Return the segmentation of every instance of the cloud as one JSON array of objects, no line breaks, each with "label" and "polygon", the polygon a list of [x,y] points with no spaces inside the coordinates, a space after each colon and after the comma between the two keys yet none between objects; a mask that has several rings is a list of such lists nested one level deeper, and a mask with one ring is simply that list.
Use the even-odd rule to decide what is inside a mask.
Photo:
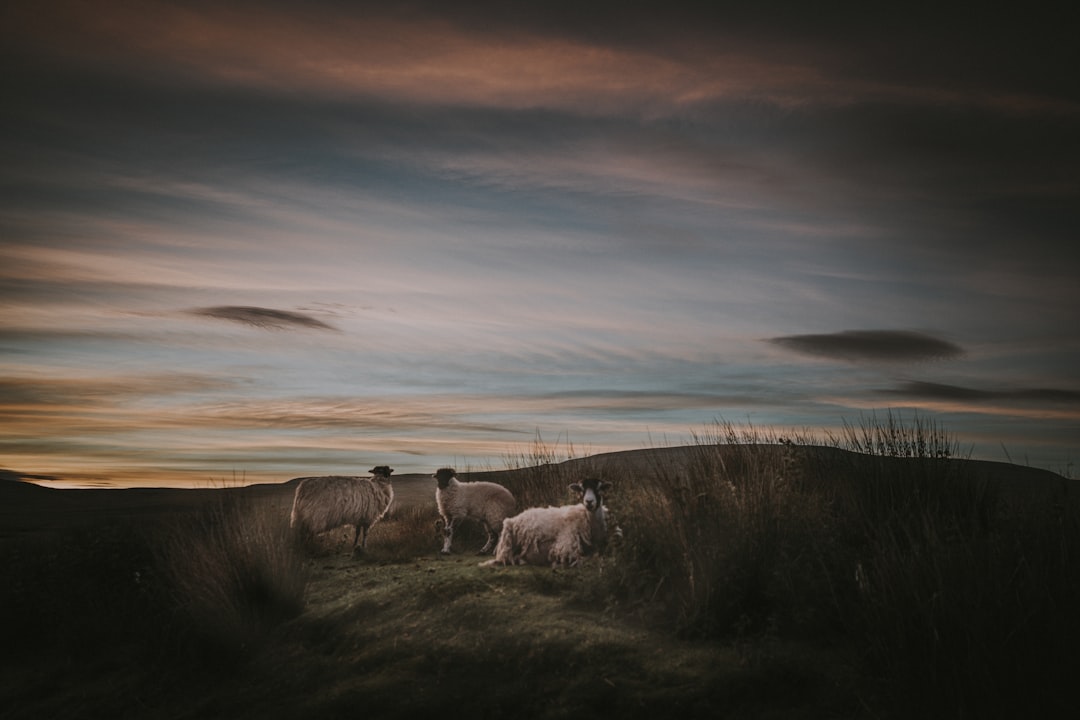
[{"label": "cloud", "polygon": [[[290,5],[234,3],[178,4],[151,0],[141,3],[63,3],[51,13],[40,9],[41,3],[25,3],[11,16],[11,43],[62,60],[132,74],[152,69],[155,75],[180,81],[337,96],[375,96],[416,103],[465,104],[507,108],[550,107],[590,114],[619,109],[651,114],[736,98],[791,108],[813,103],[846,104],[858,95],[903,102],[983,103],[1011,108],[1054,104],[1055,98],[1031,94],[1020,82],[1008,93],[985,92],[980,84],[947,72],[966,53],[947,46],[920,61],[926,65],[898,73],[898,47],[910,41],[908,32],[882,33],[880,24],[843,23],[830,33],[778,32],[774,13],[768,13],[768,41],[761,41],[762,27],[728,15],[674,12],[672,8],[630,11],[622,4],[608,12],[574,12],[506,10],[504,2],[464,11],[447,10],[447,2],[399,10],[371,6],[350,14],[335,4],[308,3],[300,13]],[[984,62],[1002,63],[998,43],[974,48],[972,63],[985,78]],[[1055,43],[1045,42],[1038,53],[1009,53],[1007,68],[1030,55],[1041,56]],[[860,37],[871,33],[875,42],[869,46]],[[863,63],[852,62],[851,45]],[[249,31],[256,16],[258,32]]]},{"label": "cloud", "polygon": [[210,376],[191,373],[155,373],[141,376],[26,377],[0,376],[0,409],[11,419],[17,411],[31,408],[38,412],[48,409],[61,408],[67,410],[78,408],[85,409],[121,406],[125,403],[156,397],[171,397],[220,392],[235,388],[244,381],[235,378]]},{"label": "cloud", "polygon": [[861,331],[845,331],[828,334],[813,334],[784,336],[768,339],[769,342],[797,353],[853,362],[888,362],[903,361],[910,362],[954,358],[963,355],[963,349],[953,343],[926,334],[910,331],[865,330]]},{"label": "cloud", "polygon": [[985,390],[947,384],[917,381],[912,381],[895,388],[884,390],[885,394],[900,396],[913,399],[993,403],[1005,401],[1051,405],[1071,405],[1080,406],[1080,391],[1055,388],[1021,388],[1006,390]]},{"label": "cloud", "polygon": [[542,396],[533,398],[522,396],[514,399],[522,406],[532,410],[552,413],[585,411],[602,415],[628,413],[669,412],[688,410],[719,409],[729,407],[764,407],[779,404],[775,398],[769,398],[746,389],[732,393],[641,391],[592,389],[548,393]]},{"label": "cloud", "polygon": [[[890,404],[917,406],[920,410],[955,415],[1007,418],[1013,421],[1022,421],[1024,425],[1013,430],[1014,437],[1038,437],[1037,442],[1045,442],[1047,433],[1059,434],[1065,426],[1075,435],[1075,424],[1080,421],[1080,391],[1060,388],[1038,387],[1021,387],[998,390],[991,390],[932,382],[912,381],[887,389],[879,389],[874,400],[864,403],[847,398],[844,402],[849,406],[871,408],[876,407],[882,396],[889,399]],[[1033,422],[1059,422],[1059,427],[1042,426],[1036,427]]]},{"label": "cloud", "polygon": [[17,482],[26,482],[34,480],[41,480],[50,481],[58,479],[56,476],[50,475],[28,474],[0,468],[0,482],[6,481]]},{"label": "cloud", "polygon": [[313,317],[302,313],[250,306],[216,306],[189,310],[189,314],[212,318],[232,321],[262,329],[279,330],[291,329],[297,327],[336,331],[336,328]]}]

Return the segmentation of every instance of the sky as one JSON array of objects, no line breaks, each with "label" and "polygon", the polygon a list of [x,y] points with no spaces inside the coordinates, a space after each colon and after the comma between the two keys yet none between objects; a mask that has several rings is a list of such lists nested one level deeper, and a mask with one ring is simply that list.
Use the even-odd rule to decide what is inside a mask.
[{"label": "sky", "polygon": [[577,455],[688,443],[718,422],[827,435],[888,413],[937,423],[972,457],[1021,463],[1071,474],[1080,449],[1080,60],[1069,22],[1035,5],[986,8],[976,16],[937,3],[931,11],[822,4],[638,2],[215,2],[10,0],[0,12],[0,477],[56,487],[187,486],[280,481],[311,474],[363,474],[378,463],[408,474],[443,467],[500,469],[541,443]]}]

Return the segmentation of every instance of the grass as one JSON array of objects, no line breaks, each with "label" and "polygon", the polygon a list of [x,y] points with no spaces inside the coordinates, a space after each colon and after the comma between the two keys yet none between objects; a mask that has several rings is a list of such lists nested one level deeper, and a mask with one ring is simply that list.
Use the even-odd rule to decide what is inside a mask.
[{"label": "grass", "polygon": [[[298,715],[408,717],[459,708],[490,716],[565,717],[669,715],[747,717],[1007,717],[1062,714],[1071,707],[1072,650],[1080,643],[1080,526],[1075,507],[1057,499],[1007,502],[995,483],[975,475],[950,435],[930,422],[871,417],[822,442],[807,432],[786,436],[720,423],[679,452],[651,451],[599,461],[538,440],[531,452],[508,460],[509,470],[476,475],[506,483],[525,506],[566,502],[566,485],[590,473],[614,481],[608,502],[625,534],[605,555],[570,570],[480,567],[470,549],[482,545],[483,531],[467,524],[455,536],[456,554],[440,558],[434,504],[398,507],[372,530],[366,555],[353,558],[330,537],[322,553],[300,555],[289,539],[283,505],[223,490],[223,501],[161,523],[78,530],[47,540],[0,545],[10,581],[0,594],[5,625],[2,703],[13,717],[75,717],[103,712],[141,717],[293,717]],[[64,691],[51,690],[47,677],[74,678]]]},{"label": "grass", "polygon": [[173,519],[154,539],[155,557],[163,589],[169,596],[171,611],[175,613],[183,632],[181,649],[227,663],[244,654],[263,639],[267,630],[302,612],[307,579],[307,564],[288,525],[288,518],[271,506],[243,502],[233,493],[199,511]]}]

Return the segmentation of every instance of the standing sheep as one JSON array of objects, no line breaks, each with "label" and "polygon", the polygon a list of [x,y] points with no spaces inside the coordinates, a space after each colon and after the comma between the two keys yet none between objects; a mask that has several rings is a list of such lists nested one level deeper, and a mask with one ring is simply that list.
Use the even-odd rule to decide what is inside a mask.
[{"label": "standing sheep", "polygon": [[[606,543],[608,534],[609,511],[603,503],[603,494],[612,484],[589,477],[580,483],[573,483],[568,487],[579,495],[580,503],[558,507],[531,508],[504,521],[494,558],[484,564],[520,565],[527,564],[576,565],[583,556],[601,551]],[[621,530],[615,527],[614,534],[621,535]]]},{"label": "standing sheep", "polygon": [[365,549],[368,532],[375,523],[386,515],[395,496],[389,479],[393,469],[387,466],[376,466],[370,471],[374,477],[368,478],[353,476],[334,476],[301,478],[297,486],[289,524],[309,543],[315,535],[348,524],[354,525],[353,551]]},{"label": "standing sheep", "polygon": [[517,504],[513,496],[504,486],[489,482],[474,482],[462,483],[456,477],[456,471],[451,468],[440,468],[433,477],[437,480],[436,501],[442,520],[444,541],[441,553],[450,554],[455,524],[462,520],[471,519],[478,520],[484,527],[487,533],[487,541],[478,554],[486,554],[492,551],[502,529],[504,520],[514,512]]}]

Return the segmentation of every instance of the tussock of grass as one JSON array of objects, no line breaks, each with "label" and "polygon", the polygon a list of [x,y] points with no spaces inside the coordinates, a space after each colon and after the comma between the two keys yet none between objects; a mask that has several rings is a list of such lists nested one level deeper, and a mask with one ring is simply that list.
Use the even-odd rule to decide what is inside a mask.
[{"label": "tussock of grass", "polygon": [[162,534],[156,548],[166,584],[176,604],[180,624],[185,631],[180,644],[228,661],[257,643],[271,627],[299,614],[303,608],[308,569],[288,525],[288,519],[275,506],[241,501],[227,494],[221,501],[195,513],[178,518]]},{"label": "tussock of grass", "polygon": [[[0,703],[28,710],[26,716],[80,716],[91,712],[63,705],[91,702],[95,713],[113,707],[119,715],[125,706],[109,690],[128,686],[135,677],[162,693],[171,694],[156,678],[190,678],[231,674],[270,637],[273,629],[302,610],[308,569],[288,538],[287,519],[276,506],[243,500],[224,491],[222,501],[176,516],[161,524],[131,521],[87,527],[43,537],[5,543],[0,551],[8,581],[0,587],[0,640],[5,650],[0,659],[11,687],[20,689]],[[55,678],[63,676],[73,696],[57,695]]]},{"label": "tussock of grass", "polygon": [[505,483],[514,495],[520,509],[564,503],[567,496],[567,484],[581,479],[580,473],[570,473],[564,463],[576,457],[574,446],[567,441],[564,445],[558,439],[553,443],[546,442],[538,432],[536,437],[528,450],[515,455],[507,455],[504,459],[508,468],[515,470],[506,479]]}]

